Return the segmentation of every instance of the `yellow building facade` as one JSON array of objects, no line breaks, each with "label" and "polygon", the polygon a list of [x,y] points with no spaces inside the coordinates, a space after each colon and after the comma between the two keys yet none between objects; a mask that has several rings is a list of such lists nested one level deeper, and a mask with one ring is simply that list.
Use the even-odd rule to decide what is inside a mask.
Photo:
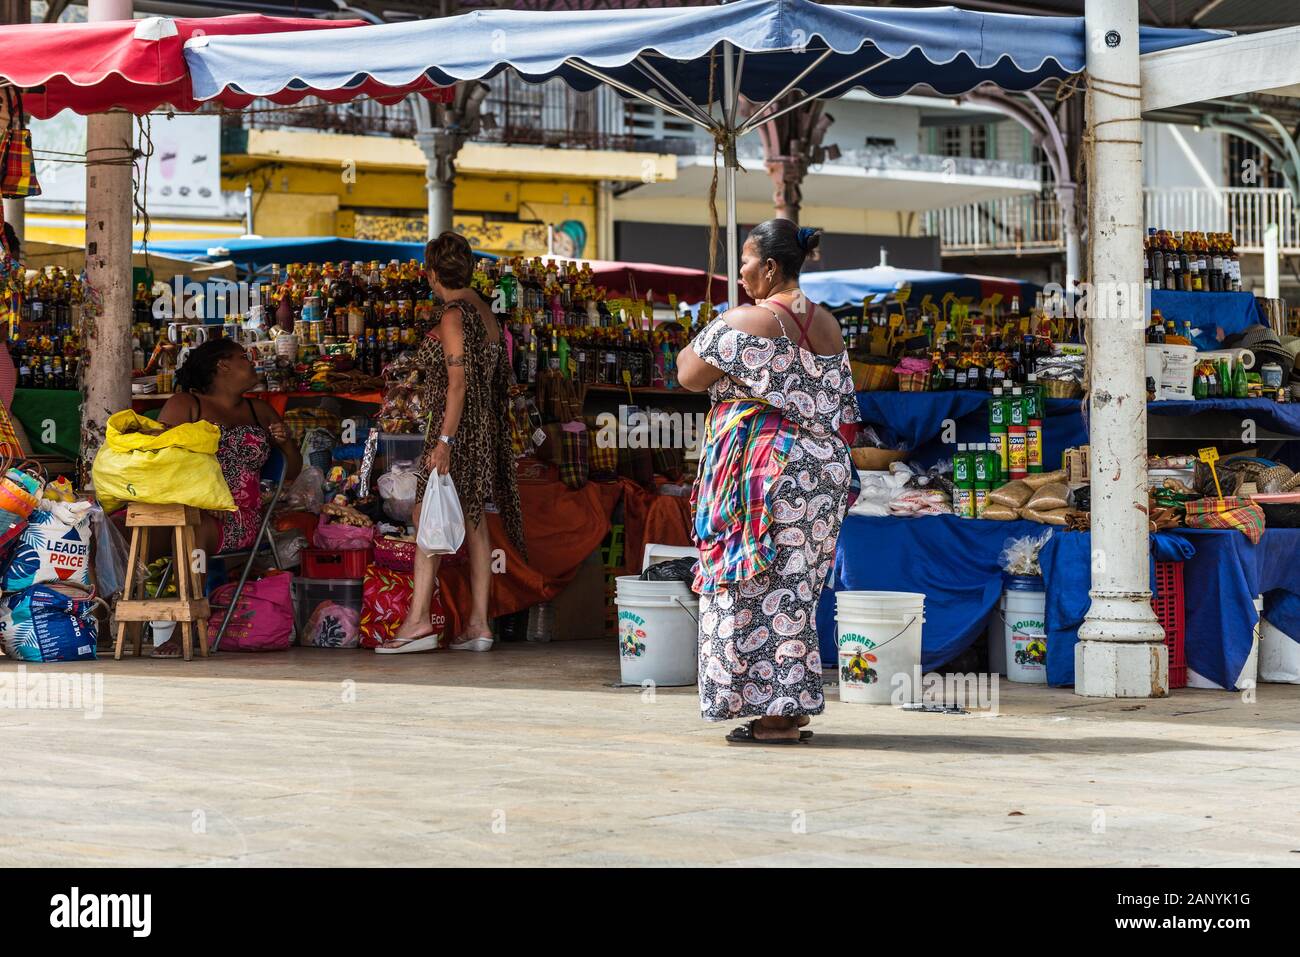
[{"label": "yellow building facade", "polygon": [[[254,198],[254,229],[261,236],[334,235],[364,239],[423,240],[426,230],[425,157],[414,141],[380,137],[292,131],[250,130],[222,156],[222,189],[239,192],[251,184]],[[470,143],[463,147],[457,159],[454,225],[476,248],[497,254],[546,255],[553,251],[594,258],[613,248],[608,219],[608,185],[624,182],[664,182],[676,177],[676,157],[661,154]]]}]

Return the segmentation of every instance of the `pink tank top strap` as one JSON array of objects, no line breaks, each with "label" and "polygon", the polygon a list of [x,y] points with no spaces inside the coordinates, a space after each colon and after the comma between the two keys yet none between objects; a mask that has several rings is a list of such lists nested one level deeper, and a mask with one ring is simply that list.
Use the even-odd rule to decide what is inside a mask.
[{"label": "pink tank top strap", "polygon": [[797,345],[802,348],[807,340],[808,328],[811,322],[811,318],[816,307],[815,304],[810,304],[806,323],[801,323],[798,317],[791,309],[781,302],[774,300],[766,300],[779,307],[793,320],[800,333],[800,337]]}]

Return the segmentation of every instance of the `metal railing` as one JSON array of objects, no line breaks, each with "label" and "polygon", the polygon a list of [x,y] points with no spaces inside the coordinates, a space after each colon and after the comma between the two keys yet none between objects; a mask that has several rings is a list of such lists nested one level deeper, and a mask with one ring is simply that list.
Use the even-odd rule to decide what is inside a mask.
[{"label": "metal railing", "polygon": [[[476,140],[489,143],[573,148],[636,149],[636,138],[631,135],[625,104],[611,90],[600,88],[585,92],[574,91],[558,79],[544,84],[527,84],[507,71],[487,81],[490,91],[481,108],[486,121]],[[404,100],[389,106],[365,99],[335,105],[310,98],[293,108],[277,109],[273,103],[260,100],[253,104],[256,112],[226,115],[226,124],[247,129],[306,129],[335,133],[413,138],[416,128],[410,105]]]},{"label": "metal railing", "polygon": [[[1210,188],[1154,188],[1144,189],[1145,221],[1150,227],[1174,231],[1229,232],[1236,237],[1239,251],[1251,253],[1263,252],[1265,230],[1275,222],[1279,229],[1279,248],[1285,252],[1300,252],[1300,224],[1292,195],[1285,189],[1240,187]],[[1012,254],[1037,251],[1048,252],[1064,250],[1059,208],[1054,197],[1016,196],[971,205],[928,211],[922,219],[925,235],[939,235],[943,254]]]},{"label": "metal railing", "polygon": [[1291,252],[1300,251],[1300,225],[1297,221],[1293,197],[1287,189],[1241,187],[1215,188],[1150,188],[1145,191],[1145,213],[1147,226],[1175,231],[1230,232],[1235,236],[1239,249],[1246,252],[1263,252],[1265,231],[1272,224],[1278,225],[1280,249]]},{"label": "metal railing", "polygon": [[940,237],[941,251],[946,254],[1048,252],[1065,249],[1062,238],[1059,206],[1054,198],[1027,195],[1007,197],[975,204],[928,211],[923,216],[923,233]]}]

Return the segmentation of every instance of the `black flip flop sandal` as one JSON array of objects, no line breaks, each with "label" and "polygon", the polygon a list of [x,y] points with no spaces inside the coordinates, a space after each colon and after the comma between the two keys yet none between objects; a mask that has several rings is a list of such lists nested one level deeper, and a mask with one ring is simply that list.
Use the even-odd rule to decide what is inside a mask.
[{"label": "black flip flop sandal", "polygon": [[787,746],[802,744],[807,738],[812,736],[813,732],[800,732],[799,738],[761,739],[754,736],[753,727],[757,723],[757,719],[734,729],[726,735],[725,741],[733,744]]}]

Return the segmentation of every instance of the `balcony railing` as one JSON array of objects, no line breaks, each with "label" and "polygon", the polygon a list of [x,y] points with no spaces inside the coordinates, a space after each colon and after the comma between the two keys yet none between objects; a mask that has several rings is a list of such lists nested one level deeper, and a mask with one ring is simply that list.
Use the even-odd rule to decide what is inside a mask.
[{"label": "balcony railing", "polygon": [[1052,252],[1064,249],[1061,231],[1059,207],[1055,199],[1038,196],[1013,196],[970,205],[927,211],[923,219],[923,230],[926,235],[939,235],[942,254],[966,254],[985,253],[1018,254],[1026,252]]},{"label": "balcony railing", "polygon": [[[476,141],[512,145],[530,145],[565,148],[637,149],[628,124],[625,105],[613,91],[603,88],[585,92],[574,91],[560,81],[529,85],[507,71],[487,81],[490,91],[481,108],[486,121]],[[254,113],[227,114],[227,123],[245,129],[303,129],[359,135],[380,135],[401,138],[413,138],[416,128],[410,105],[406,100],[387,106],[368,99],[335,105],[310,98],[295,107],[280,109],[268,101],[256,101]]]},{"label": "balcony railing", "polygon": [[[1289,190],[1241,187],[1223,188],[1154,188],[1144,189],[1145,222],[1151,227],[1175,231],[1230,232],[1236,237],[1239,250],[1250,253],[1263,252],[1265,230],[1275,222],[1279,228],[1279,246],[1282,252],[1300,253],[1300,226]],[[924,215],[924,234],[939,236],[944,255],[991,254],[1017,254],[1027,252],[1054,252],[1064,250],[1059,209],[1055,199],[1038,196],[1017,196],[972,205],[929,211]]]}]

